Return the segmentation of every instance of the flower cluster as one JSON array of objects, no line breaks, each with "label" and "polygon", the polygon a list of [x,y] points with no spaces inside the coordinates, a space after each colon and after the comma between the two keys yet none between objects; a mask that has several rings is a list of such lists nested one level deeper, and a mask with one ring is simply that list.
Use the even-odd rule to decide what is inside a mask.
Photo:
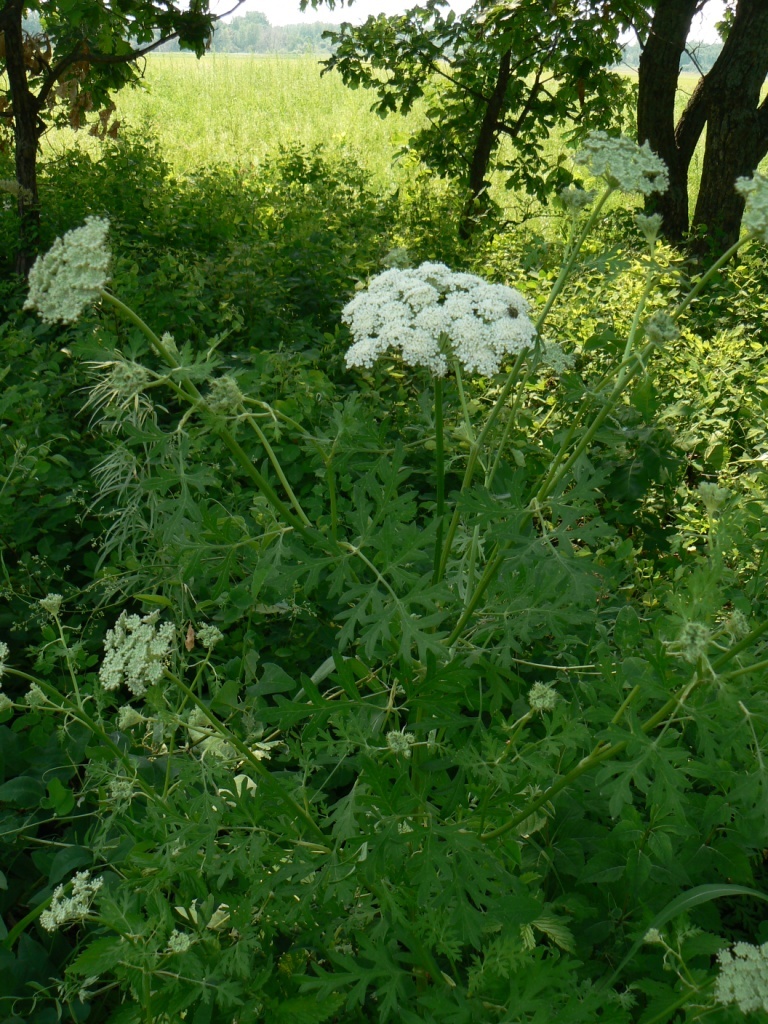
[{"label": "flower cluster", "polygon": [[29,293],[23,308],[36,310],[45,322],[61,321],[67,323],[75,321],[86,306],[97,299],[108,278],[110,257],[106,244],[109,221],[96,217],[88,217],[84,226],[67,232],[62,238],[57,238],[50,250],[45,255],[38,257],[29,274]]},{"label": "flower cluster", "polygon": [[8,657],[9,653],[9,649],[8,645],[4,642],[0,641],[0,680],[4,673],[5,663]]},{"label": "flower cluster", "polygon": [[532,711],[543,713],[553,711],[558,701],[558,695],[552,685],[541,682],[535,682],[528,693],[528,703]]},{"label": "flower cluster", "polygon": [[105,657],[99,671],[100,682],[106,690],[116,690],[124,682],[136,697],[143,695],[149,687],[159,681],[169,657],[176,630],[171,622],[164,622],[158,625],[159,611],[141,618],[137,615],[127,615],[123,611],[113,629],[108,630],[105,641]]},{"label": "flower cluster", "polygon": [[223,634],[214,624],[204,624],[197,630],[197,638],[201,644],[206,649],[211,649],[223,639]]},{"label": "flower cluster", "polygon": [[641,147],[625,136],[611,137],[601,131],[593,131],[585,138],[581,150],[574,156],[574,162],[585,166],[594,177],[602,177],[610,187],[626,193],[638,192],[646,196],[656,192],[662,193],[667,190],[669,183],[667,168],[661,159],[652,152],[647,141]]},{"label": "flower cluster", "polygon": [[709,629],[705,624],[695,621],[684,622],[676,642],[675,647],[685,661],[695,665],[701,657],[705,657],[712,637]]},{"label": "flower cluster", "polygon": [[563,188],[559,193],[559,198],[563,204],[568,213],[575,216],[592,203],[596,196],[595,191],[586,191],[573,185]]},{"label": "flower cluster", "polygon": [[417,739],[413,733],[394,730],[387,733],[386,739],[387,745],[392,752],[396,754],[401,754],[406,758],[410,758],[412,753],[411,748]]},{"label": "flower cluster", "polygon": [[91,880],[89,871],[77,872],[72,881],[72,894],[69,898],[64,895],[65,889],[63,885],[59,885],[55,890],[49,908],[40,915],[40,925],[51,933],[64,924],[84,919],[87,915],[94,897],[103,884],[103,879],[99,878]]},{"label": "flower cluster", "polygon": [[763,242],[768,242],[768,178],[756,172],[751,179],[741,178],[737,179],[735,186],[736,190],[746,199],[746,205],[742,220],[744,226],[748,232],[761,238]]},{"label": "flower cluster", "polygon": [[454,272],[441,263],[424,263],[416,269],[389,269],[373,278],[367,289],[357,294],[343,310],[342,319],[349,325],[355,341],[346,354],[347,366],[371,367],[378,357],[389,351],[398,352],[406,365],[424,367],[441,377],[449,371],[449,359],[455,358],[466,371],[486,376],[497,373],[504,357],[535,346],[536,330],[528,315],[529,305],[520,293],[507,286],[489,283],[471,274]]},{"label": "flower cluster", "polygon": [[53,593],[49,593],[46,597],[39,600],[39,603],[43,610],[55,618],[59,613],[63,599],[61,594]]},{"label": "flower cluster", "polygon": [[740,942],[735,944],[732,951],[721,951],[718,955],[720,972],[715,984],[714,994],[716,1001],[722,1005],[736,1004],[743,1013],[761,1009],[768,1012],[768,943],[758,946]]}]

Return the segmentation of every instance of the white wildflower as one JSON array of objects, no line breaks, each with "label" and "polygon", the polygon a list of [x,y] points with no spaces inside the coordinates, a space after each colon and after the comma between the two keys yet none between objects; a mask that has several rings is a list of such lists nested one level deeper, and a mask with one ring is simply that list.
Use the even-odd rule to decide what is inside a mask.
[{"label": "white wildflower", "polygon": [[742,223],[749,233],[756,235],[764,242],[768,242],[768,177],[756,172],[751,179],[745,178],[738,178],[735,184],[736,191],[740,193],[747,201],[742,219]]},{"label": "white wildflower", "polygon": [[504,357],[535,347],[536,330],[528,316],[529,304],[519,292],[505,285],[491,284],[474,275],[454,272],[440,263],[424,263],[416,269],[390,269],[374,277],[366,290],[359,292],[343,309],[342,318],[350,327],[355,342],[346,353],[346,366],[371,367],[379,356],[387,352],[397,352],[406,365],[423,367],[439,377],[448,373],[450,359],[455,357],[466,371],[488,377],[498,372]]},{"label": "white wildflower", "polygon": [[406,758],[410,758],[412,753],[411,748],[415,742],[416,736],[409,732],[402,732],[394,730],[387,733],[386,739],[389,749],[394,753],[401,754]]},{"label": "white wildflower", "polygon": [[29,293],[23,308],[36,310],[45,322],[61,321],[66,323],[75,321],[86,306],[97,299],[108,278],[109,270],[109,252],[105,244],[110,222],[102,218],[88,217],[84,226],[67,232],[62,238],[57,238],[50,250],[45,255],[38,257],[29,274]]},{"label": "white wildflower", "polygon": [[5,664],[9,654],[9,649],[8,645],[4,642],[0,641],[0,680],[4,674]]},{"label": "white wildflower", "polygon": [[740,941],[734,945],[732,951],[723,950],[718,955],[720,972],[715,984],[714,992],[715,1000],[722,1005],[736,1004],[744,1014],[757,1010],[768,1011],[768,942],[758,947]]},{"label": "white wildflower", "polygon": [[553,710],[558,701],[559,697],[553,686],[542,682],[535,682],[529,691],[528,696],[528,702],[531,709],[536,712],[549,712]]},{"label": "white wildflower", "polygon": [[585,166],[594,177],[602,177],[610,187],[626,193],[639,192],[645,196],[655,192],[664,193],[669,185],[667,168],[661,159],[652,152],[647,141],[641,147],[627,137],[610,137],[603,131],[593,131],[585,138],[581,150],[574,156],[574,163]]},{"label": "white wildflower", "polygon": [[643,938],[643,942],[650,944],[659,944],[666,945],[665,941],[660,931],[656,928],[650,928],[645,934]]},{"label": "white wildflower", "polygon": [[16,180],[10,179],[0,179],[0,192],[8,194],[28,200],[32,200],[33,196],[32,191],[21,185]]},{"label": "white wildflower", "polygon": [[50,593],[44,598],[39,600],[39,604],[43,609],[45,611],[53,617],[57,617],[63,600],[62,595],[55,593]]},{"label": "white wildflower", "polygon": [[71,897],[65,897],[65,885],[60,885],[55,889],[50,906],[40,915],[40,925],[48,931],[52,932],[63,925],[73,922],[83,920],[88,914],[95,895],[102,886],[103,879],[99,878],[91,880],[89,871],[76,873],[72,881],[72,893]]},{"label": "white wildflower", "polygon": [[204,624],[197,630],[196,637],[204,648],[208,649],[212,648],[223,639],[223,634],[214,624]]},{"label": "white wildflower", "polygon": [[13,707],[13,703],[9,697],[5,693],[0,693],[0,715]]},{"label": "white wildflower", "polygon": [[106,690],[115,690],[124,682],[136,697],[143,695],[150,686],[156,684],[161,678],[171,652],[171,645],[175,636],[175,628],[171,622],[156,623],[160,614],[156,611],[142,618],[137,615],[127,615],[123,611],[113,629],[108,630],[105,642],[105,657],[99,671],[100,682]]}]

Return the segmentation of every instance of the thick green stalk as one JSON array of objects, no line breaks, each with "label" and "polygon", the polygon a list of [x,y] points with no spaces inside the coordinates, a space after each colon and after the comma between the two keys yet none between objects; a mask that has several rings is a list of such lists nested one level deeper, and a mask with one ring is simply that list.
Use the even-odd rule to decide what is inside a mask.
[{"label": "thick green stalk", "polygon": [[579,252],[596,221],[605,203],[614,190],[610,186],[603,193],[595,204],[580,234],[569,250],[568,255],[550,292],[543,309],[536,323],[536,331],[540,334],[549,312],[562,291],[565,284],[572,270]]},{"label": "thick green stalk", "polygon": [[435,436],[436,514],[437,527],[435,539],[434,552],[433,583],[438,583],[440,576],[440,569],[445,512],[445,484],[444,441],[443,392],[442,379],[439,375],[434,380]]},{"label": "thick green stalk", "polygon": [[266,452],[270,462],[273,467],[294,510],[306,527],[311,528],[312,524],[304,512],[296,496],[268,439],[260,427],[250,415],[246,413],[246,419],[259,439]]},{"label": "thick green stalk", "polygon": [[744,236],[738,240],[720,256],[690,290],[670,315],[675,321],[685,310],[706,284],[733,255],[745,244],[753,239],[755,235],[751,233]]},{"label": "thick green stalk", "polygon": [[[460,493],[464,492],[471,482],[474,475],[476,465],[486,439],[518,378],[521,367],[528,352],[524,349],[518,354],[505,383],[491,410],[489,416],[480,433],[471,446],[464,475],[460,489]],[[458,504],[454,510],[444,544],[437,575],[437,581],[443,578],[457,528],[460,518]]]}]

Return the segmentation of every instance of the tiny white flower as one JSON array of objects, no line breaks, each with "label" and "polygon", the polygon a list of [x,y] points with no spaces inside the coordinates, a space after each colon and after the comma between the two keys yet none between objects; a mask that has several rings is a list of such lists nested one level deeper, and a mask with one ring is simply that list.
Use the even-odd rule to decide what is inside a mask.
[{"label": "tiny white flower", "polygon": [[626,193],[637,192],[646,195],[665,192],[669,185],[667,168],[661,159],[651,151],[648,141],[640,146],[627,137],[611,137],[601,131],[594,131],[587,136],[574,158],[575,164],[584,165],[594,177],[602,177],[610,187]]},{"label": "tiny white flower", "polygon": [[768,942],[759,947],[738,941],[730,952],[723,949],[718,955],[720,970],[714,989],[715,1000],[722,1005],[736,1004],[743,1013],[748,1013],[758,1010],[768,1011]]},{"label": "tiny white flower", "polygon": [[48,703],[48,699],[43,691],[37,683],[32,683],[24,698],[27,705],[32,708],[36,708],[41,707]]},{"label": "tiny white flower", "polygon": [[103,218],[88,217],[84,226],[70,231],[56,240],[50,250],[36,260],[29,274],[29,294],[23,308],[36,310],[45,322],[61,321],[66,323],[75,321],[89,304],[96,300],[108,279],[110,256],[105,242],[110,223]]},{"label": "tiny white flower", "polygon": [[40,923],[43,928],[52,932],[63,925],[82,920],[86,917],[96,894],[102,886],[103,878],[91,879],[89,871],[77,872],[72,881],[72,893],[70,897],[65,897],[65,885],[56,886],[50,905],[40,916]]},{"label": "tiny white flower", "polygon": [[573,185],[562,189],[559,193],[559,198],[567,210],[571,214],[576,215],[592,203],[596,196],[595,191],[586,191]]},{"label": "tiny white flower", "polygon": [[116,690],[123,683],[137,696],[142,696],[150,686],[159,682],[171,653],[171,646],[175,636],[175,628],[171,622],[156,623],[160,615],[156,611],[142,618],[122,612],[113,629],[108,630],[105,640],[105,657],[99,670],[99,679],[105,690]]},{"label": "tiny white flower", "polygon": [[183,953],[187,951],[193,943],[192,937],[188,934],[174,930],[168,938],[167,949],[168,953]]},{"label": "tiny white flower", "polygon": [[0,693],[0,713],[3,713],[13,707],[13,703],[9,697],[5,693]]},{"label": "tiny white flower", "polygon": [[8,657],[9,653],[9,649],[8,645],[4,642],[0,641],[0,678],[1,680],[4,673],[5,663]]},{"label": "tiny white flower", "polygon": [[394,730],[387,733],[386,739],[389,749],[394,753],[401,754],[406,758],[410,758],[412,753],[411,749],[416,739],[415,735],[409,732],[402,732]]}]

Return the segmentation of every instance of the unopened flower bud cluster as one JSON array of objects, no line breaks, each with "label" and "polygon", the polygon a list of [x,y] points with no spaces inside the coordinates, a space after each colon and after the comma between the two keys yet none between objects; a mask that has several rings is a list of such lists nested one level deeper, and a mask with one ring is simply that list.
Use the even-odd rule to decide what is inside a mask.
[{"label": "unopened flower bud cluster", "polygon": [[667,168],[661,159],[651,151],[647,141],[641,147],[627,137],[611,137],[601,131],[594,131],[586,137],[579,152],[574,156],[574,163],[585,166],[594,177],[602,177],[611,188],[627,193],[638,192],[645,196],[655,192],[664,193],[669,185]]},{"label": "unopened flower bud cluster", "polygon": [[528,693],[528,702],[531,710],[541,713],[553,711],[559,699],[557,692],[552,685],[541,682],[535,682]]},{"label": "unopened flower bud cluster", "polygon": [[135,696],[142,696],[149,687],[159,682],[169,658],[176,628],[169,621],[158,624],[159,612],[154,612],[142,618],[137,615],[128,615],[123,611],[113,629],[108,630],[105,642],[105,657],[99,671],[100,682],[106,690],[116,690],[124,683]]},{"label": "unopened flower bud cluster", "polygon": [[39,603],[42,609],[55,618],[59,613],[63,599],[61,594],[53,593],[49,593],[46,597],[39,600]]},{"label": "unopened flower bud cluster", "polygon": [[491,284],[471,274],[454,272],[441,263],[424,263],[416,269],[390,269],[374,277],[367,288],[356,295],[343,310],[342,318],[349,326],[355,341],[346,354],[346,366],[371,367],[378,358],[388,352],[397,353],[406,365],[426,368],[435,376],[446,375],[452,357],[468,372],[488,376],[498,373],[504,357],[535,347],[536,330],[528,316],[529,304],[519,292],[505,285]]},{"label": "unopened flower bud cluster", "polygon": [[23,308],[36,310],[45,322],[74,322],[86,307],[98,298],[108,279],[110,258],[106,244],[109,222],[103,218],[88,217],[84,226],[69,231],[62,238],[57,238],[48,252],[37,259],[29,274],[29,293]]},{"label": "unopened flower bud cluster", "polygon": [[60,885],[55,889],[50,906],[40,915],[40,925],[48,931],[52,932],[64,925],[84,919],[89,912],[93,900],[103,883],[103,879],[99,878],[91,880],[90,872],[85,871],[76,873],[72,881],[72,893],[70,897],[65,896],[65,885]]},{"label": "unopened flower bud cluster", "polygon": [[401,754],[406,758],[410,758],[412,753],[411,749],[416,739],[413,733],[394,730],[387,733],[386,739],[387,745],[392,752],[396,754]]}]

